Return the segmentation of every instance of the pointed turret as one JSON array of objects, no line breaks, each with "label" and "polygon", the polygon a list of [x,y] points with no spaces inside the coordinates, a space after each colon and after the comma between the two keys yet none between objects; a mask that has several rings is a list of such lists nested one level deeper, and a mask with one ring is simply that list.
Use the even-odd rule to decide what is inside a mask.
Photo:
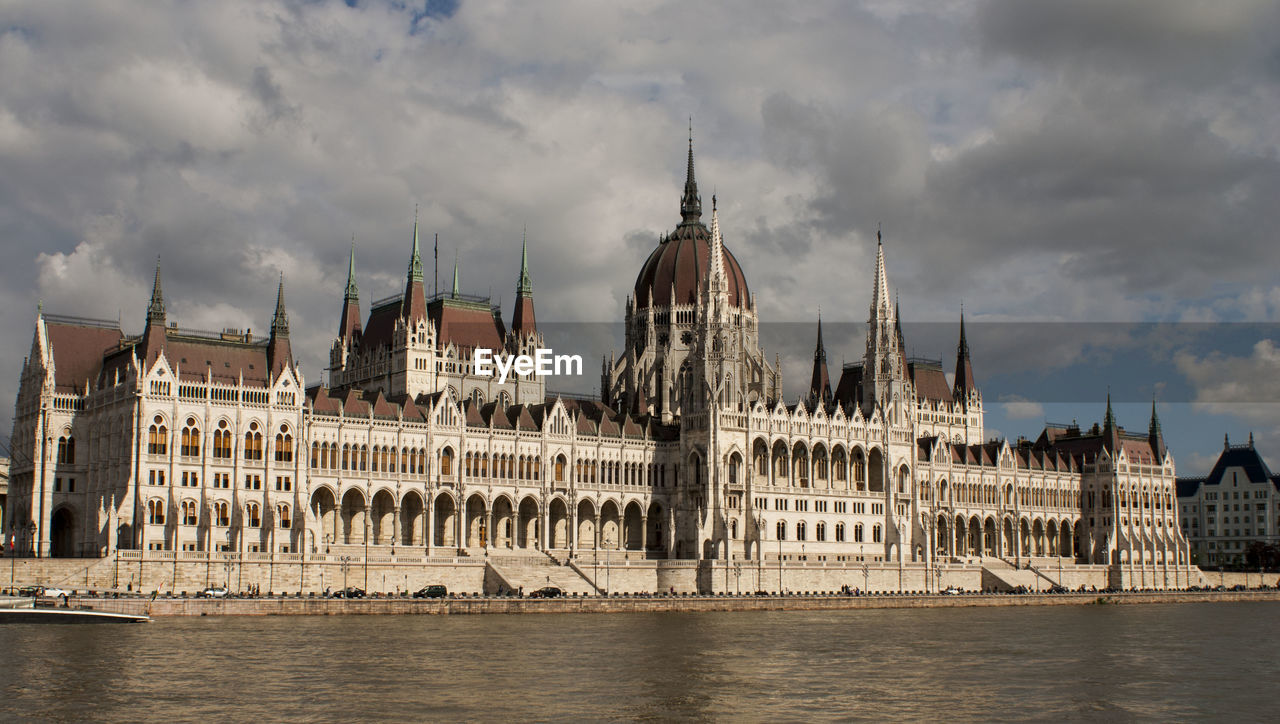
[{"label": "pointed turret", "polygon": [[809,395],[814,407],[821,404],[829,403],[832,394],[826,360],[826,354],[823,339],[821,317],[819,312],[817,328],[817,339]]},{"label": "pointed turret", "polygon": [[888,405],[896,396],[900,401],[905,399],[904,381],[905,377],[905,365],[900,331],[896,325],[896,316],[889,291],[883,246],[879,232],[877,232],[877,253],[875,277],[869,315],[862,389],[862,406],[864,415],[870,416],[876,405]]},{"label": "pointed turret", "polygon": [[718,221],[718,211],[715,197],[713,194],[713,210],[711,228],[710,250],[707,273],[708,281],[706,289],[713,294],[727,290],[725,275],[723,241]]},{"label": "pointed turret", "polygon": [[689,143],[686,182],[681,204],[682,219],[684,223],[698,223],[701,217],[701,203],[695,179],[691,124],[690,123]]},{"label": "pointed turret", "polygon": [[1151,418],[1149,426],[1149,443],[1158,461],[1163,461],[1166,449],[1163,438],[1162,429],[1157,415],[1155,400],[1153,396]]},{"label": "pointed turret", "polygon": [[1103,433],[1104,445],[1114,453],[1118,453],[1120,446],[1119,433],[1119,429],[1112,409],[1110,392],[1107,395],[1106,409],[1103,427]]},{"label": "pointed turret", "polygon": [[277,376],[291,364],[291,351],[287,313],[285,308],[283,274],[281,272],[278,290],[276,308],[273,318],[267,350],[268,363],[273,377]]},{"label": "pointed turret", "polygon": [[411,323],[426,319],[426,304],[419,244],[417,215],[415,210],[415,219],[413,228],[411,257],[408,266],[406,288],[402,303],[401,316],[407,323]]},{"label": "pointed turret", "polygon": [[460,295],[459,274],[459,266],[456,251],[451,294],[451,298],[458,299]]},{"label": "pointed turret", "polygon": [[965,329],[964,317],[962,309],[960,321],[960,334],[957,348],[956,369],[954,380],[954,396],[963,402],[967,400],[970,393],[976,389]]},{"label": "pointed turret", "polygon": [[512,320],[512,332],[522,339],[536,332],[536,329],[531,278],[529,274],[527,252],[527,231],[522,240],[522,252],[521,267],[517,290],[515,309]]},{"label": "pointed turret", "polygon": [[871,304],[871,314],[873,318],[882,316],[887,320],[891,315],[890,297],[881,234],[877,230],[877,250],[875,279]]},{"label": "pointed turret", "polygon": [[353,238],[349,259],[348,277],[344,294],[344,304],[340,319],[339,338],[349,343],[354,337],[358,336],[362,328],[359,304],[359,294],[354,271],[354,240]]},{"label": "pointed turret", "polygon": [[153,289],[147,312],[147,324],[141,345],[143,352],[142,356],[148,364],[154,361],[164,348],[166,337],[166,311],[162,292],[160,259],[157,255]]}]

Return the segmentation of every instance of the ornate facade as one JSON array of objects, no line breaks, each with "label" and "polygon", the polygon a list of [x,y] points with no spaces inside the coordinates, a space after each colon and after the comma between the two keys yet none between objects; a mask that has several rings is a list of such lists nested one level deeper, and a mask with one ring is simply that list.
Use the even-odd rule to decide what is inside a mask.
[{"label": "ornate facade", "polygon": [[625,308],[625,349],[603,362],[600,399],[551,397],[537,375],[512,375],[506,382],[474,373],[474,353],[479,347],[527,355],[543,345],[534,317],[532,281],[523,249],[511,327],[489,299],[460,294],[456,267],[451,291],[426,297],[415,221],[404,293],[373,303],[362,320],[353,251],[326,382],[308,388],[291,355],[282,279],[269,335],[192,332],[167,323],[158,265],[144,333],[129,337],[114,323],[39,314],[15,409],[12,482],[5,530],[15,531],[19,549],[50,555],[104,556],[120,549],[317,555],[414,549],[427,556],[482,555],[494,550],[569,558],[586,551],[625,550],[642,559],[722,561],[799,560],[853,565],[976,562],[997,566],[1036,561],[1150,570],[1187,566],[1189,549],[1178,525],[1173,462],[1155,420],[1145,436],[1124,432],[1110,412],[1091,430],[1050,425],[1035,441],[984,441],[982,396],[976,382],[961,318],[953,382],[937,360],[908,359],[881,244],[876,252],[865,355],[831,385],[819,321],[810,390],[793,405],[783,401],[781,373],[761,348],[756,301],[723,236],[714,198],[709,227],[704,223],[691,146],[680,221],[645,261]]}]

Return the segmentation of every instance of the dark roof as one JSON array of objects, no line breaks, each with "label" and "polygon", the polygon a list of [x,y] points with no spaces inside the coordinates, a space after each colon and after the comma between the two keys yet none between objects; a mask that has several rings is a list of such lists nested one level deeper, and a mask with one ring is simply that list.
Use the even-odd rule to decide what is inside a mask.
[{"label": "dark roof", "polygon": [[917,398],[951,403],[953,399],[951,387],[947,382],[945,374],[940,363],[916,360],[908,363],[908,373],[916,390]]},{"label": "dark roof", "polygon": [[1251,445],[1230,446],[1224,450],[1207,476],[1195,478],[1181,478],[1177,480],[1178,495],[1183,498],[1194,494],[1201,484],[1217,486],[1223,484],[1228,468],[1242,468],[1248,482],[1256,484],[1269,481],[1280,491],[1280,476],[1273,475],[1265,462],[1255,448]]},{"label": "dark roof", "polygon": [[[673,289],[676,304],[689,304],[695,302],[698,288],[705,284],[710,253],[710,231],[699,221],[682,224],[668,237],[660,241],[642,267],[635,284],[636,309],[643,309],[650,306],[664,307],[670,304]],[[731,305],[744,308],[750,305],[750,294],[745,277],[738,262],[727,246],[723,246],[725,275],[728,288],[729,301]]]},{"label": "dark roof", "polygon": [[862,381],[863,367],[860,363],[843,366],[841,377],[834,393],[834,399],[849,410],[860,404],[859,395],[859,390]]},{"label": "dark roof", "polygon": [[59,391],[83,390],[86,382],[97,382],[106,354],[117,349],[125,337],[116,323],[53,317],[46,314],[45,321],[49,344],[53,351],[55,371],[55,388]]},{"label": "dark roof", "polygon": [[472,349],[482,347],[494,350],[501,350],[506,335],[501,318],[485,303],[447,298],[439,298],[429,303],[428,308],[429,317],[436,327],[440,347],[452,344],[460,348]]}]

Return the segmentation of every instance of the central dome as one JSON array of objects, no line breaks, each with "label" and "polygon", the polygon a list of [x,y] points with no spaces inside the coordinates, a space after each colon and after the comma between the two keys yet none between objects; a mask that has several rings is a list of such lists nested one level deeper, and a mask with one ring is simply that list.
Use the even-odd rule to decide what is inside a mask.
[{"label": "central dome", "polygon": [[[649,256],[638,275],[635,286],[636,308],[664,307],[671,303],[673,296],[676,304],[691,304],[696,302],[699,287],[706,283],[711,247],[711,233],[701,221],[701,202],[695,182],[692,143],[690,139],[687,176],[681,207],[683,220],[671,235],[661,240],[658,246]],[[736,259],[727,247],[722,246],[729,301],[732,306],[743,308],[750,306],[750,296],[745,277]]]},{"label": "central dome", "polygon": [[[663,240],[647,259],[636,280],[635,289],[636,309],[643,309],[650,306],[665,307],[669,305],[674,291],[675,304],[693,304],[697,299],[698,288],[706,284],[708,263],[710,256],[710,234],[704,225],[695,221],[682,223],[671,236]],[[738,262],[728,249],[724,248],[724,268],[730,305],[740,308],[748,308],[750,298],[746,280]]]}]

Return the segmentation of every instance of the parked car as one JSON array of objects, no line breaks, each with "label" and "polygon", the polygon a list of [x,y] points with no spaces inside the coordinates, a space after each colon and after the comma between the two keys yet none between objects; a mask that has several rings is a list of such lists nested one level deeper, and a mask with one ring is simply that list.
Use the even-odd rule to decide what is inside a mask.
[{"label": "parked car", "polygon": [[19,596],[30,597],[35,597],[40,595],[41,587],[37,586],[24,586],[19,588],[17,592]]},{"label": "parked car", "polygon": [[530,598],[552,598],[561,597],[565,594],[563,590],[554,586],[546,586],[535,591],[530,594]]},{"label": "parked car", "polygon": [[57,587],[42,587],[39,595],[52,598],[69,597],[75,594],[72,591]]},{"label": "parked car", "polygon": [[959,588],[954,586],[950,586],[943,591],[943,595],[961,595],[963,591]]},{"label": "parked car", "polygon": [[445,585],[435,584],[425,586],[412,594],[414,598],[442,598],[448,596],[448,590]]},{"label": "parked car", "polygon": [[1064,586],[1057,584],[1053,584],[1048,590],[1049,593],[1056,594],[1067,593],[1068,591]]},{"label": "parked car", "polygon": [[355,587],[349,587],[334,594],[335,597],[344,598],[363,598],[366,596],[366,592],[362,589]]},{"label": "parked car", "polygon": [[229,590],[223,586],[213,586],[211,587],[207,587],[198,593],[198,597],[207,598],[226,598],[229,594]]}]

